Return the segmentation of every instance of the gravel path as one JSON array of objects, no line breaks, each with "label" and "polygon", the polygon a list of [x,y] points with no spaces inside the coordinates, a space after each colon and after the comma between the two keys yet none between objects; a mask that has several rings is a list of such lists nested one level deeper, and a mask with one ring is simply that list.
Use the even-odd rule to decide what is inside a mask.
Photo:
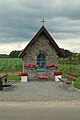
[{"label": "gravel path", "polygon": [[0,101],[18,101],[22,102],[33,101],[43,101],[41,102],[48,101],[56,101],[54,100],[59,101],[79,101],[80,99],[80,91],[74,90],[68,90],[68,89],[63,87],[60,82],[46,81],[48,82],[44,81],[46,82],[40,82],[34,81],[36,82],[19,83],[16,83],[10,87],[4,88],[4,90],[2,91],[0,91]]}]

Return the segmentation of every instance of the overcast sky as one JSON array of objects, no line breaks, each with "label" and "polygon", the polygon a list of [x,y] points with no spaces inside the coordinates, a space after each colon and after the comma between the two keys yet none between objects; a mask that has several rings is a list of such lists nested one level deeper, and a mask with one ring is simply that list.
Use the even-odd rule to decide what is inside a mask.
[{"label": "overcast sky", "polygon": [[46,21],[45,26],[60,48],[62,48],[70,50],[74,52],[80,52],[80,0],[0,0],[0,55],[1,53],[5,53],[9,54],[12,50],[20,50],[24,49],[24,48],[33,37],[40,28],[41,26],[41,22],[40,22],[44,17]]}]

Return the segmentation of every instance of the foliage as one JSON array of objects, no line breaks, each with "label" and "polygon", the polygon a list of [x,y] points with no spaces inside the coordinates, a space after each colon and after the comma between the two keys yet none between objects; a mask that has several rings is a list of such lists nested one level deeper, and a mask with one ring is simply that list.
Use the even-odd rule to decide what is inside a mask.
[{"label": "foliage", "polygon": [[17,50],[19,51],[15,50],[13,51],[11,51],[9,55],[5,54],[0,54],[0,58],[18,58],[18,54],[19,55],[21,51]]},{"label": "foliage", "polygon": [[19,55],[21,51],[15,51],[17,50],[13,51],[9,54],[10,59],[11,58],[18,58],[18,54]]},{"label": "foliage", "polygon": [[67,56],[65,57],[71,57],[73,54],[71,51],[64,49],[61,48],[62,52]]},{"label": "foliage", "polygon": [[10,80],[16,80],[14,81],[19,82],[21,78],[20,75],[16,74],[18,75],[9,75],[8,78]]},{"label": "foliage", "polygon": [[10,55],[4,54],[0,54],[0,58],[8,58],[9,56]]},{"label": "foliage", "polygon": [[22,69],[23,61],[19,58],[0,58],[0,69],[1,73],[3,71],[7,72],[10,71],[22,71]]},{"label": "foliage", "polygon": [[76,53],[76,57],[80,60],[80,53],[78,53],[77,55]]},{"label": "foliage", "polygon": [[60,64],[79,64],[80,63],[80,59],[76,57],[69,57],[65,58],[60,58],[59,61]]},{"label": "foliage", "polygon": [[77,80],[76,80],[74,85],[75,87],[80,89],[80,76],[78,76]]}]

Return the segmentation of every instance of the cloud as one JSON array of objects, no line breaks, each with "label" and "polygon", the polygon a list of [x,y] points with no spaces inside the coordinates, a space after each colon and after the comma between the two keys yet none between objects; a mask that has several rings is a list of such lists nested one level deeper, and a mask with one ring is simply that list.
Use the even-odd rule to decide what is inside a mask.
[{"label": "cloud", "polygon": [[[24,46],[28,44],[28,42],[17,42],[15,43],[1,43],[0,46],[0,53],[3,54],[8,54],[12,51],[17,50],[21,50],[26,47]],[[5,46],[6,46],[6,47],[5,48]]]},{"label": "cloud", "polygon": [[56,40],[56,41],[60,48],[64,48],[73,52],[75,53],[77,52],[75,51],[80,52],[80,38],[77,39],[73,38],[75,39],[71,39],[61,40]]},{"label": "cloud", "polygon": [[[62,0],[42,0],[44,1],[39,0],[31,1],[33,0],[26,1],[28,0],[0,0],[0,44],[2,45],[3,43],[8,44],[6,43],[13,44],[11,43],[15,44],[15,42],[19,43],[24,42],[22,43],[29,42],[35,34],[39,29],[41,26],[40,20],[44,17],[46,20],[45,26],[50,33],[55,39],[56,40],[60,41],[64,40],[66,44],[66,42],[67,40],[74,41],[77,39],[79,42],[80,34],[80,0],[66,0],[68,1]],[[78,45],[76,44],[74,44],[73,43],[75,51],[78,51]],[[75,46],[76,45],[76,49]],[[11,50],[10,48],[9,50]],[[14,48],[15,50],[15,47]]]}]

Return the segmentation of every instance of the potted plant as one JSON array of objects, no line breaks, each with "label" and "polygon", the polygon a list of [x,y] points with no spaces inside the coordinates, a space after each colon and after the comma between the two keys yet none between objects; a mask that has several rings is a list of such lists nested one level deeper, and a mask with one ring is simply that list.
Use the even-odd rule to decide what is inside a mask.
[{"label": "potted plant", "polygon": [[27,72],[21,72],[20,74],[21,78],[21,82],[27,82],[27,78],[28,74]]},{"label": "potted plant", "polygon": [[57,64],[51,63],[46,65],[47,67],[47,69],[52,70],[57,70],[59,65]]},{"label": "potted plant", "polygon": [[59,81],[59,78],[63,77],[62,76],[62,72],[55,71],[54,73],[55,81]]},{"label": "potted plant", "polygon": [[26,66],[28,70],[33,70],[37,68],[38,66],[38,65],[31,63],[27,63],[26,65],[25,63],[25,68]]},{"label": "potted plant", "polygon": [[39,75],[38,78],[40,81],[43,81],[48,79],[48,76],[46,75]]}]

